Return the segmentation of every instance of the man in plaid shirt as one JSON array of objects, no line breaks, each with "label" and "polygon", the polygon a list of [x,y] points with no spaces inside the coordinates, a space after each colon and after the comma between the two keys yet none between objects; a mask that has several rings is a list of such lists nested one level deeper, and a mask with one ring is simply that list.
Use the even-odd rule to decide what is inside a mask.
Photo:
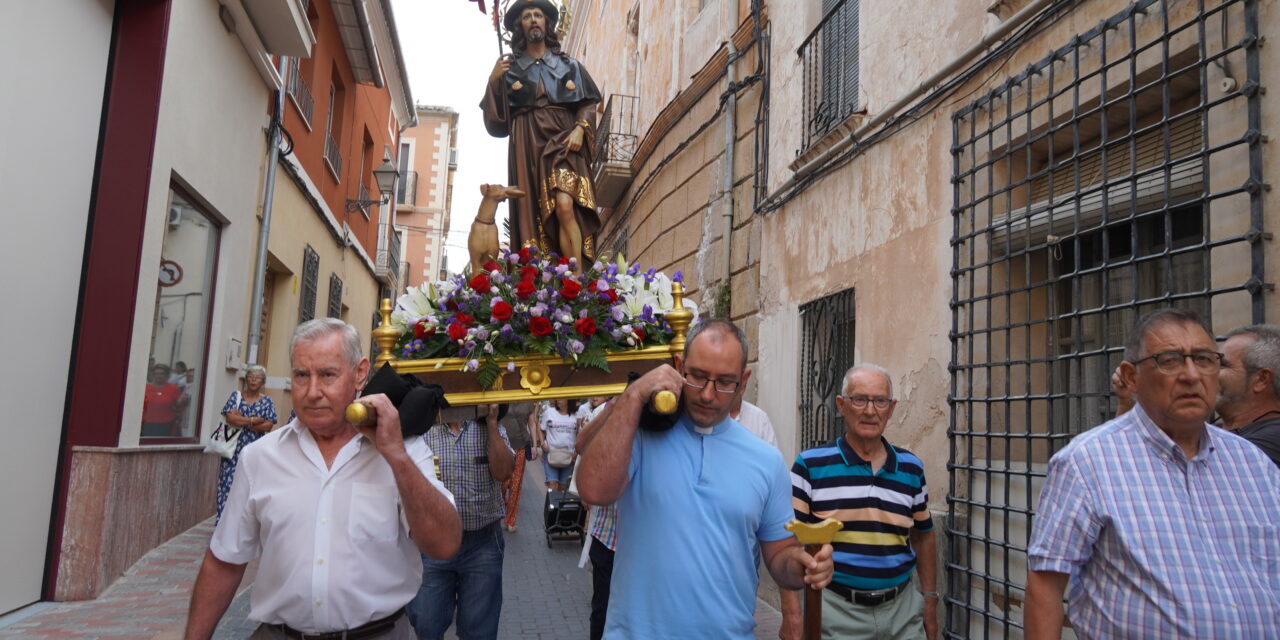
[{"label": "man in plaid shirt", "polygon": [[1142,317],[1130,336],[1120,374],[1137,401],[1133,410],[1080,435],[1050,460],[1027,554],[1029,571],[1025,617],[1027,639],[1059,638],[1063,627],[1063,594],[1068,598],[1067,615],[1078,638],[1280,638],[1280,472],[1256,446],[1229,432],[1206,423],[1218,393],[1222,358],[1210,333],[1194,313],[1166,308]]},{"label": "man in plaid shirt", "polygon": [[455,557],[439,561],[423,555],[423,580],[417,595],[407,608],[411,622],[420,638],[430,640],[441,638],[457,616],[457,636],[469,640],[496,639],[502,599],[502,565],[505,546],[501,524],[506,511],[500,484],[512,474],[515,457],[504,428],[500,426],[497,405],[489,405],[484,428],[472,421],[435,425],[422,436],[438,457],[441,480],[454,496],[463,527],[461,547]]}]

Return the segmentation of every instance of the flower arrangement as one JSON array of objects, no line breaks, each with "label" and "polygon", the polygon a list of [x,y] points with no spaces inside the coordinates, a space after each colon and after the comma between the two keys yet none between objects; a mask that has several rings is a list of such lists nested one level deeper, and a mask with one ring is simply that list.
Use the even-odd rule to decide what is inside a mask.
[{"label": "flower arrangement", "polygon": [[[466,358],[463,370],[477,372],[480,387],[488,388],[503,370],[515,371],[514,357],[534,354],[557,355],[580,366],[609,370],[607,353],[667,344],[672,332],[662,316],[673,309],[672,282],[682,282],[681,271],[669,278],[653,269],[644,271],[621,258],[596,263],[583,272],[574,260],[525,248],[515,253],[502,248],[499,258],[484,262],[481,271],[410,289],[398,299],[391,317],[392,324],[401,334],[394,351],[399,359]],[[685,299],[683,305],[696,315],[696,305]]]}]

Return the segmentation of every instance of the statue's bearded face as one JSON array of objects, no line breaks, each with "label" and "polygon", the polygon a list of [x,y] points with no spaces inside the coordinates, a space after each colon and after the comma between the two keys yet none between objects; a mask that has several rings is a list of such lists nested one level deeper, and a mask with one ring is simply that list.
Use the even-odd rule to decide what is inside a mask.
[{"label": "statue's bearded face", "polygon": [[520,21],[521,28],[527,40],[532,43],[538,43],[544,41],[546,36],[547,22],[546,18],[541,9],[536,7],[532,7],[521,12]]}]

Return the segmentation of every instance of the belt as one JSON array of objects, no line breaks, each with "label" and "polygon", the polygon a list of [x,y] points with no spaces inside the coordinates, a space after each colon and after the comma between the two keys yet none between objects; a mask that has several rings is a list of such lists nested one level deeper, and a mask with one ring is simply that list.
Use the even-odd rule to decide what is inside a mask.
[{"label": "belt", "polygon": [[372,637],[391,630],[395,625],[400,617],[406,613],[403,607],[386,617],[345,631],[336,631],[309,633],[300,631],[284,624],[268,625],[273,629],[283,633],[286,637],[297,640],[359,640]]},{"label": "belt", "polygon": [[834,593],[855,604],[865,606],[876,606],[893,600],[910,586],[912,581],[908,580],[896,586],[888,589],[876,591],[867,591],[857,590],[842,584],[831,582],[826,588]]}]

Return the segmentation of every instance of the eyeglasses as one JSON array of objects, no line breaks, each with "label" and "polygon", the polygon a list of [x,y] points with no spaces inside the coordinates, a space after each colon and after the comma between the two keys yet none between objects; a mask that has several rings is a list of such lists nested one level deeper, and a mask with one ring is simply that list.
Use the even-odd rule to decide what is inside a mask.
[{"label": "eyeglasses", "polygon": [[733,381],[711,380],[703,374],[691,373],[687,372],[683,374],[685,378],[685,384],[692,388],[700,390],[704,389],[709,383],[713,384],[715,392],[726,394],[731,394],[736,392],[740,388],[741,381]]},{"label": "eyeglasses", "polygon": [[865,409],[869,402],[877,410],[884,410],[888,408],[893,404],[894,400],[886,397],[848,396],[841,396],[856,409]]},{"label": "eyeglasses", "polygon": [[1185,353],[1170,350],[1150,355],[1132,362],[1135,366],[1147,360],[1153,360],[1158,370],[1167,374],[1173,374],[1181,372],[1185,365],[1185,359],[1190,358],[1193,364],[1199,372],[1206,374],[1217,374],[1223,365],[1224,354],[1207,350],[1201,350]]}]

